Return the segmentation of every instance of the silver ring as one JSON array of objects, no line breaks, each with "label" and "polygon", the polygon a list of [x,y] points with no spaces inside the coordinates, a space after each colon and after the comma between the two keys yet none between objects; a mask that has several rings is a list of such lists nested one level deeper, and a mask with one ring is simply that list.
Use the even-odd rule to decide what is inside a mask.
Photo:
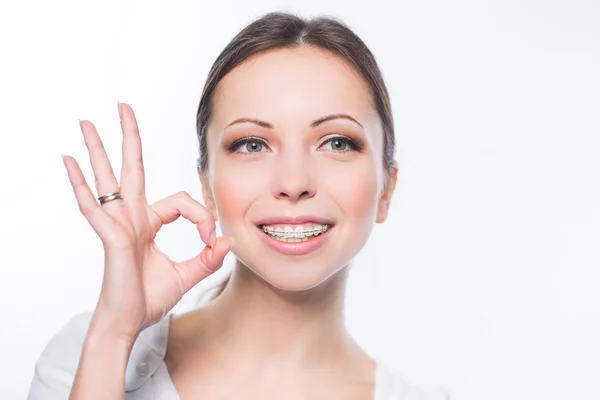
[{"label": "silver ring", "polygon": [[100,205],[102,205],[110,201],[121,198],[121,194],[118,192],[114,192],[116,193],[113,193],[98,197],[98,199],[100,203]]}]

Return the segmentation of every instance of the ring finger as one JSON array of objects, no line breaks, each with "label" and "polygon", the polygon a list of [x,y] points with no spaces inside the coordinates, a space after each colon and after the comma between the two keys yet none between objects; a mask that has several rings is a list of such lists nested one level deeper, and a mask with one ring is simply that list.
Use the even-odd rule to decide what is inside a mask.
[{"label": "ring finger", "polygon": [[[84,138],[85,143],[88,149],[90,160],[95,177],[95,185],[98,196],[102,196],[117,192],[119,191],[119,186],[101,139],[95,127],[90,121],[82,120],[80,125]],[[119,209],[121,202],[117,200],[105,203],[102,207],[110,212]]]}]

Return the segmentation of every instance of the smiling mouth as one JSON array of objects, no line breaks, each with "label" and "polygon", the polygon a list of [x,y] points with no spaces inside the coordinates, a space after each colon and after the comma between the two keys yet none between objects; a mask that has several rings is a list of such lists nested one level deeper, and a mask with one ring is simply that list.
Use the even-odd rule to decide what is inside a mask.
[{"label": "smiling mouth", "polygon": [[329,231],[333,226],[332,224],[328,224],[310,223],[311,224],[293,225],[258,225],[258,228],[267,236],[278,241],[286,243],[298,243],[313,240]]}]

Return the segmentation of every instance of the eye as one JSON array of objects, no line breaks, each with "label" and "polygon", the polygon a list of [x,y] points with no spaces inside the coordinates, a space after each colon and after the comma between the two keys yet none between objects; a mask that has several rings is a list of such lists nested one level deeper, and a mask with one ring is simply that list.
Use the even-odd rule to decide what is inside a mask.
[{"label": "eye", "polygon": [[[248,154],[249,153],[260,153],[266,145],[264,141],[258,138],[252,137],[243,137],[233,142],[227,149],[231,153],[236,152]],[[238,151],[240,150],[246,150],[244,151]]]},{"label": "eye", "polygon": [[342,136],[335,136],[326,140],[321,146],[325,146],[327,144],[331,143],[330,147],[332,151],[340,153],[344,153],[350,151],[356,151],[361,152],[362,148],[357,142],[350,138]]}]

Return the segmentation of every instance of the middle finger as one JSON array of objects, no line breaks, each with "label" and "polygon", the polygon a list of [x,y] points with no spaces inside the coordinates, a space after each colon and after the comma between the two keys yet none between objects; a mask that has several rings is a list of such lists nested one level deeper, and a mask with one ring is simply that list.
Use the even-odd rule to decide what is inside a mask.
[{"label": "middle finger", "polygon": [[133,109],[127,103],[119,103],[118,105],[121,127],[123,133],[122,154],[121,186],[124,193],[128,196],[130,200],[134,199],[141,200],[142,203],[146,204],[145,193],[145,174],[143,162],[141,139],[137,122]]}]

